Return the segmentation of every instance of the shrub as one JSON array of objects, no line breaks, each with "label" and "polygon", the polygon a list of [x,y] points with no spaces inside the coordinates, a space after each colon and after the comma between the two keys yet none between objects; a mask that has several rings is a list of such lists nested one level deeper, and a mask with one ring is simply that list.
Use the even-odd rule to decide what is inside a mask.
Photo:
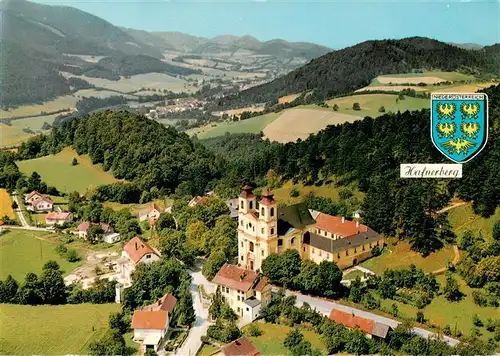
[{"label": "shrub", "polygon": [[55,249],[55,251],[58,255],[63,256],[67,253],[68,250],[67,249],[64,244],[65,243],[60,243],[62,244],[57,245]]},{"label": "shrub", "polygon": [[449,326],[448,324],[444,326],[443,329],[443,333],[448,336],[450,336],[452,334],[450,324]]},{"label": "shrub", "polygon": [[66,256],[67,261],[71,262],[75,262],[80,260],[80,257],[75,249],[71,249],[67,251]]},{"label": "shrub", "polygon": [[337,104],[334,104],[333,109],[334,111],[338,111],[339,107]]},{"label": "shrub", "polygon": [[383,106],[381,106],[378,111],[382,113],[386,112],[385,111],[385,107]]},{"label": "shrub", "polygon": [[78,165],[78,162],[76,158],[73,158],[72,161],[72,166],[74,166]]},{"label": "shrub", "polygon": [[372,255],[375,256],[380,256],[381,254],[381,248],[378,246],[374,246],[371,251]]},{"label": "shrub", "polygon": [[262,331],[257,325],[252,323],[248,326],[247,331],[249,336],[257,337],[261,335],[262,335]]},{"label": "shrub", "polygon": [[419,323],[423,323],[425,322],[425,318],[423,312],[421,311],[417,311],[416,316],[416,321]]},{"label": "shrub", "polygon": [[293,187],[290,192],[290,194],[289,192],[290,197],[298,197],[300,194],[300,189],[299,191],[298,187]]},{"label": "shrub", "polygon": [[478,327],[482,327],[483,325],[483,324],[478,315],[476,314],[474,314],[472,318],[472,321],[474,325]]},{"label": "shrub", "polygon": [[360,104],[358,102],[354,102],[356,103],[353,103],[353,110],[359,111],[360,109],[361,111]]}]

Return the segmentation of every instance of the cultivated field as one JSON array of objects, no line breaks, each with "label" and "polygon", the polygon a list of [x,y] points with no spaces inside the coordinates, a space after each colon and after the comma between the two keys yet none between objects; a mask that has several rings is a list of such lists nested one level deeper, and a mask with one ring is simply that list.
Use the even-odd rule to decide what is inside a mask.
[{"label": "cultivated field", "polygon": [[411,86],[397,85],[370,85],[365,87],[364,87],[355,91],[356,92],[377,91],[397,92],[401,91],[405,89],[412,89],[416,91],[423,92],[428,90],[428,87]]},{"label": "cultivated field", "polygon": [[[290,355],[289,350],[282,344],[287,335],[293,328],[285,325],[265,323],[253,323],[262,331],[262,335],[255,337],[250,336],[248,337],[262,355]],[[323,353],[326,353],[326,348],[319,335],[313,331],[307,330],[300,330],[304,336],[304,339],[310,341],[313,348],[318,349]],[[247,326],[243,328],[244,332],[248,326]]]},{"label": "cultivated field", "polygon": [[[45,122],[52,125],[56,117],[63,113],[59,114],[48,115],[42,116],[38,116],[30,118],[12,120],[10,125],[6,125],[0,122],[0,147],[8,147],[18,145],[32,137],[36,134],[48,132],[41,129]],[[29,129],[35,133],[35,134],[28,133],[22,130],[25,129]]]},{"label": "cultivated field", "polygon": [[497,83],[487,82],[482,82],[482,83],[460,84],[447,86],[445,87],[437,87],[433,88],[432,92],[458,92],[460,93],[475,92],[482,89],[487,88],[491,86],[496,84]]},{"label": "cultivated field", "polygon": [[14,212],[12,208],[12,201],[8,192],[4,189],[0,189],[0,218],[7,216],[11,219],[15,219],[15,215]]},{"label": "cultivated field", "polygon": [[311,133],[315,133],[325,128],[329,125],[334,125],[346,122],[352,122],[361,119],[361,117],[335,112],[332,110],[322,110],[299,108],[286,110],[275,120],[264,128],[265,137],[270,140],[284,143],[289,142],[294,142],[298,139],[306,139]]},{"label": "cultivated field", "polygon": [[[394,112],[410,110],[418,110],[430,107],[430,100],[405,96],[405,99],[396,101],[399,97],[394,94],[362,94],[338,98],[327,101],[327,104],[332,108],[336,103],[339,107],[338,113],[354,115],[362,117],[370,116],[373,117],[377,117],[389,112]],[[361,111],[353,110],[353,104],[356,102],[360,104]],[[384,106],[385,112],[379,112],[380,106]]]},{"label": "cultivated field", "polygon": [[380,83],[385,84],[403,84],[407,83],[412,84],[417,84],[422,83],[431,84],[438,83],[444,81],[442,78],[431,76],[420,76],[408,77],[388,76],[380,76],[375,79]]},{"label": "cultivated field", "polygon": [[74,94],[59,97],[51,101],[46,102],[42,104],[27,105],[5,111],[7,110],[0,110],[0,118],[6,118],[22,116],[35,115],[41,115],[42,111],[47,112],[52,112],[64,109],[74,108],[78,100]]},{"label": "cultivated field", "polygon": [[[104,202],[103,205],[105,207],[109,207],[115,211],[119,211],[124,209],[128,209],[132,215],[138,215],[140,211],[147,209],[151,206],[152,202],[141,204],[124,204],[113,202]],[[166,207],[173,205],[173,199],[165,199],[167,200],[160,199],[156,199],[154,202],[163,213]]]},{"label": "cultivated field", "polygon": [[232,133],[258,133],[264,130],[264,128],[275,120],[280,116],[280,113],[270,113],[268,114],[236,122],[215,123],[188,131],[187,133],[192,136],[197,135],[201,139],[206,139],[211,137],[222,136],[227,132]]},{"label": "cultivated field", "polygon": [[120,311],[120,304],[84,304],[51,306],[47,305],[35,306],[0,304],[0,323],[2,332],[0,332],[0,349],[2,354],[21,355],[41,355],[88,354],[88,347],[90,342],[100,338],[108,328],[109,313]]},{"label": "cultivated field", "polygon": [[409,265],[413,264],[427,272],[432,272],[442,267],[446,267],[448,261],[451,262],[454,258],[454,251],[452,246],[447,246],[436,252],[432,253],[428,257],[423,257],[418,253],[410,250],[410,246],[408,242],[400,242],[395,246],[389,245],[380,256],[372,258],[362,263],[361,266],[365,267],[380,275],[387,269],[396,269],[408,267]]},{"label": "cultivated field", "polygon": [[278,101],[280,103],[286,103],[291,102],[296,99],[296,98],[300,96],[300,94],[291,94],[279,98]]},{"label": "cultivated field", "polygon": [[[17,162],[19,169],[24,173],[29,175],[34,171],[38,172],[41,176],[42,180],[51,186],[55,187],[62,192],[68,192],[77,191],[83,194],[89,187],[113,183],[118,181],[108,172],[103,171],[99,165],[93,165],[90,159],[86,155],[78,156],[74,150],[68,147],[55,155],[51,155],[35,159]],[[79,164],[73,167],[71,163],[73,158],[77,158]]]},{"label": "cultivated field", "polygon": [[[70,263],[66,259],[59,256],[54,250],[58,242],[48,238],[48,233],[22,230],[11,230],[4,233],[0,239],[0,279],[3,280],[10,274],[21,283],[27,273],[32,272],[37,274],[41,273],[43,265],[48,261],[53,260],[57,262],[66,275],[68,274],[81,264],[81,262]],[[83,257],[83,253],[79,253]]]},{"label": "cultivated field", "polygon": [[375,84],[376,82],[384,84],[392,83],[396,84],[401,83],[409,83],[416,84],[420,83],[433,84],[438,82],[447,81],[452,81],[473,80],[476,78],[474,76],[456,72],[430,71],[422,73],[406,73],[386,75],[379,76],[374,80]]},{"label": "cultivated field", "polygon": [[[187,92],[196,91],[197,89],[191,86],[187,81],[161,73],[150,73],[131,76],[129,80],[123,77],[119,81],[114,81],[101,78],[95,78],[83,76],[78,76],[68,73],[62,72],[62,74],[67,77],[76,77],[85,80],[99,88],[110,89],[125,93],[138,90],[143,87],[146,88],[152,88],[164,90],[165,89],[175,92]],[[115,95],[119,95],[117,92]]]},{"label": "cultivated field", "polygon": [[229,110],[221,112],[222,114],[226,114],[230,116],[239,115],[244,112],[246,111],[251,112],[261,112],[264,110],[264,106],[262,105],[256,105],[252,106],[243,108]]}]

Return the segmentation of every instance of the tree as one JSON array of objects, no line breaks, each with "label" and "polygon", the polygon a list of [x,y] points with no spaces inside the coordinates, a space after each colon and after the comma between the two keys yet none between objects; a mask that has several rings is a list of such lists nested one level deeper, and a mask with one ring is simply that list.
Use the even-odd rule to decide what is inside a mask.
[{"label": "tree", "polygon": [[318,289],[314,292],[319,295],[324,295],[328,297],[337,297],[341,295],[342,291],[342,286],[340,282],[342,279],[342,272],[339,268],[335,262],[327,261],[322,261],[319,265],[316,284]]},{"label": "tree", "polygon": [[353,282],[352,280],[350,287],[349,300],[353,302],[358,303],[360,302],[363,295],[362,284],[360,277],[358,276]]},{"label": "tree", "polygon": [[196,221],[191,223],[187,226],[186,233],[186,241],[189,247],[193,248],[200,252],[206,252],[206,244],[205,235],[208,231],[207,227],[203,221]]},{"label": "tree", "polygon": [[381,106],[378,110],[380,113],[384,113],[386,111],[384,106]]},{"label": "tree", "polygon": [[203,275],[208,279],[211,280],[225,263],[228,262],[226,255],[223,251],[213,251],[209,257],[203,265],[202,270]]},{"label": "tree", "polygon": [[289,349],[291,349],[295,346],[297,345],[304,340],[304,336],[303,335],[298,329],[294,328],[288,333],[283,342],[283,345]]},{"label": "tree", "polygon": [[391,306],[391,314],[395,317],[397,317],[399,314],[399,309],[397,304],[395,303],[394,302]]},{"label": "tree", "polygon": [[94,356],[111,355],[126,355],[126,348],[125,341],[122,335],[118,332],[114,330],[109,329],[100,340],[91,342],[89,345],[90,355]]},{"label": "tree", "polygon": [[90,243],[95,244],[101,241],[103,237],[104,233],[104,231],[100,225],[92,225],[88,228],[87,233],[87,238]]},{"label": "tree", "polygon": [[196,320],[196,316],[193,307],[193,300],[189,288],[189,283],[183,282],[179,296],[178,310],[179,316],[178,323],[181,325],[190,325]]},{"label": "tree", "polygon": [[298,187],[294,186],[291,190],[289,194],[291,198],[292,197],[298,197],[300,195],[300,191]]},{"label": "tree", "polygon": [[346,338],[345,349],[348,353],[353,354],[359,355],[364,354],[369,354],[369,345],[368,340],[361,330],[355,329],[346,334]]},{"label": "tree", "polygon": [[294,277],[298,275],[300,271],[301,262],[299,253],[295,250],[286,250],[282,255],[274,254],[269,255],[262,263],[262,273],[273,281],[282,285],[289,285],[293,281]]},{"label": "tree", "polygon": [[18,205],[16,201],[13,201],[12,206],[11,204],[12,209],[16,210],[17,208],[18,210]]},{"label": "tree", "polygon": [[334,104],[333,109],[334,111],[338,111],[339,110],[339,106],[336,104]]},{"label": "tree", "polygon": [[49,304],[66,304],[66,289],[62,273],[57,263],[53,261],[49,261],[43,266],[43,270],[40,279],[43,291],[44,303]]},{"label": "tree", "polygon": [[444,294],[445,298],[449,301],[458,301],[462,299],[463,295],[459,288],[458,282],[455,280],[450,272],[448,272],[446,276],[446,284],[444,288]]},{"label": "tree", "polygon": [[496,241],[500,241],[500,220],[494,223],[492,235],[494,240]]},{"label": "tree", "polygon": [[360,105],[358,102],[354,102],[356,103],[353,103],[353,110],[357,111],[361,110]]},{"label": "tree", "polygon": [[80,256],[79,256],[77,251],[74,249],[68,249],[66,253],[66,257],[67,261],[71,262],[75,262],[80,260]]},{"label": "tree", "polygon": [[15,298],[19,288],[19,286],[16,280],[10,275],[8,275],[6,279],[2,284],[0,290],[0,302],[5,303],[13,303],[15,302]]},{"label": "tree", "polygon": [[248,325],[247,330],[248,335],[253,337],[257,337],[261,335],[262,335],[262,331],[258,326],[258,325],[254,323],[250,323],[252,324]]},{"label": "tree", "polygon": [[123,311],[122,309],[122,311],[113,313],[110,314],[109,318],[109,322],[110,328],[122,334],[126,333],[129,329],[129,324],[125,319],[125,315]]},{"label": "tree", "polygon": [[416,321],[419,323],[424,323],[425,321],[424,313],[421,311],[417,311],[416,316]]},{"label": "tree", "polygon": [[41,190],[41,178],[39,174],[35,171],[34,171],[28,179],[28,190],[32,191],[35,190]]},{"label": "tree", "polygon": [[74,166],[78,165],[78,160],[75,158],[73,158],[72,161],[72,166]]},{"label": "tree", "polygon": [[172,214],[168,213],[162,213],[158,219],[156,226],[158,230],[162,230],[167,228],[171,229],[175,229],[176,225],[175,220]]}]

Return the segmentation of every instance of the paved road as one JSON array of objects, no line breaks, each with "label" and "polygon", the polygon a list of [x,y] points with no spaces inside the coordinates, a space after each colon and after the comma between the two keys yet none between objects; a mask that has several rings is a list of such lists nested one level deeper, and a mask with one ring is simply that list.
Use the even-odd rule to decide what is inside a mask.
[{"label": "paved road", "polygon": [[[338,309],[345,312],[350,313],[374,320],[378,322],[386,324],[395,327],[401,322],[395,320],[348,306],[333,302],[297,293],[287,290],[286,295],[295,295],[297,298],[297,303],[300,307],[305,302],[309,304],[312,308],[316,308],[321,313],[328,316],[330,312],[333,308]],[[427,338],[435,334],[425,329],[414,327],[413,331],[417,334]],[[454,346],[458,344],[458,340],[443,335],[443,338],[449,345]]]},{"label": "paved road", "polygon": [[196,318],[195,322],[191,328],[188,336],[182,346],[176,351],[176,355],[188,356],[195,355],[202,344],[201,337],[206,334],[208,327],[212,324],[209,320],[208,314],[208,310],[204,308],[200,299],[198,291],[198,285],[204,285],[207,292],[214,290],[214,285],[203,276],[200,269],[199,271],[194,271],[190,273],[192,277],[191,291]]}]

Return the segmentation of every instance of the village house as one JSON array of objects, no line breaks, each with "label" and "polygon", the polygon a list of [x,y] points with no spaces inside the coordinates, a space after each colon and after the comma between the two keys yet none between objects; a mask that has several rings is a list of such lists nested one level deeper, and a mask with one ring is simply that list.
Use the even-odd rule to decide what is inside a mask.
[{"label": "village house", "polygon": [[177,302],[177,298],[173,295],[170,293],[166,293],[165,295],[160,298],[159,298],[157,302],[143,307],[142,310],[158,311],[162,310],[163,311],[167,311],[169,316],[170,320],[172,320],[176,310]]},{"label": "village house", "polygon": [[140,222],[148,220],[150,223],[154,224],[158,219],[160,217],[161,211],[158,206],[154,203],[152,203],[147,209],[143,210],[139,213],[139,218]]},{"label": "village house", "polygon": [[242,337],[226,345],[222,346],[220,351],[212,355],[214,356],[261,356],[261,353],[257,349],[250,341],[247,337]]},{"label": "village house", "polygon": [[131,283],[130,277],[132,272],[135,270],[135,266],[140,263],[150,263],[154,261],[158,261],[160,258],[160,253],[156,251],[138,237],[136,236],[124,245],[122,252],[122,258],[116,262],[119,267],[121,280],[122,279],[125,285],[130,285]]},{"label": "village house", "polygon": [[278,204],[271,191],[266,191],[262,194],[262,198],[258,203],[251,187],[246,185],[239,197],[238,222],[238,264],[244,268],[259,271],[263,260],[272,253],[281,253],[289,249],[296,249],[302,258],[309,259],[319,263],[326,260],[336,262],[340,268],[347,268],[360,262],[372,256],[372,249],[376,246],[382,247],[384,243],[383,237],[358,221],[351,221],[341,217],[333,216],[308,209],[304,203],[297,204],[278,208]]},{"label": "village house", "polygon": [[385,339],[390,329],[389,325],[375,321],[371,319],[365,318],[355,314],[346,312],[336,309],[332,309],[330,313],[329,318],[338,324],[341,324],[351,329],[358,328],[365,333],[368,338],[376,337],[380,338]]},{"label": "village house", "polygon": [[25,203],[30,205],[34,203],[34,202],[43,198],[43,195],[41,194],[37,191],[33,191],[30,193],[25,195]]},{"label": "village house", "polygon": [[88,229],[92,226],[100,226],[103,231],[103,236],[102,241],[109,243],[114,243],[120,241],[120,234],[114,232],[112,227],[110,225],[103,223],[98,223],[83,222],[77,227],[76,231],[71,232],[83,239],[87,239]]},{"label": "village house", "polygon": [[70,212],[50,212],[46,215],[45,222],[46,220],[46,225],[62,225],[66,223],[71,222],[73,219],[73,214]]},{"label": "village house", "polygon": [[236,198],[232,199],[226,200],[226,204],[230,212],[230,217],[234,219],[237,219],[238,217],[238,202],[239,204],[238,198]]},{"label": "village house", "polygon": [[197,205],[202,204],[207,200],[207,197],[205,195],[204,197],[200,196],[196,196],[189,201],[188,205],[189,207],[193,207]]},{"label": "village house", "polygon": [[234,265],[225,264],[211,281],[217,286],[228,305],[235,311],[237,315],[247,322],[251,322],[257,318],[260,314],[261,307],[265,306],[271,300],[271,284],[257,272],[251,270],[247,270]]},{"label": "village house", "polygon": [[43,195],[37,191],[33,191],[25,196],[26,209],[32,211],[38,212],[53,211],[53,201],[49,198]]},{"label": "village house", "polygon": [[134,332],[133,340],[140,343],[145,346],[146,349],[152,349],[157,352],[161,343],[164,339],[169,327],[169,316],[167,311],[161,310],[136,310],[133,315],[131,326]]}]

